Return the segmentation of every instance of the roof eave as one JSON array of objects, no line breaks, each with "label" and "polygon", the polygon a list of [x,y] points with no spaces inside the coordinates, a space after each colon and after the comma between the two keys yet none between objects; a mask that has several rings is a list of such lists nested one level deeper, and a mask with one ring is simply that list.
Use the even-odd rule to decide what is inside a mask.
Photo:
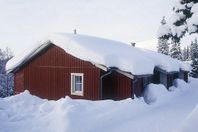
[{"label": "roof eave", "polygon": [[52,44],[50,40],[49,40],[47,41],[46,41],[36,49],[32,52],[28,55],[30,56],[26,56],[28,57],[24,60],[18,65],[12,69],[10,69],[6,70],[6,73],[13,73],[17,72],[20,68],[28,62],[30,61],[28,60],[30,60],[42,51],[47,47],[51,45],[49,44]]}]

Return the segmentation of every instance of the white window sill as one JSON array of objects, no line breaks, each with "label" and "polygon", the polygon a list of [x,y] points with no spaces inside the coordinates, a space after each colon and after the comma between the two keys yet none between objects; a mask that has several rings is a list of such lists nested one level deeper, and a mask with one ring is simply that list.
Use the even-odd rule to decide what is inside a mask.
[{"label": "white window sill", "polygon": [[72,92],[71,95],[83,96],[83,93],[81,92]]}]

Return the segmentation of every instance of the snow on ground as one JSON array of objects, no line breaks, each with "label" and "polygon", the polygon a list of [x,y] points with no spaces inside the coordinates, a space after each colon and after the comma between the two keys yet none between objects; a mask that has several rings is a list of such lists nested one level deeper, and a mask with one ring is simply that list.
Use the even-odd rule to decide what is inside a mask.
[{"label": "snow on ground", "polygon": [[[169,132],[173,131],[180,132],[189,132],[190,128],[194,129],[196,126],[198,118],[197,114],[198,94],[198,80],[190,78],[190,83],[186,84],[180,80],[176,80],[177,87],[172,88],[172,91],[166,92],[158,92],[157,97],[158,95],[157,101],[151,104],[146,104],[143,98],[128,99],[119,101],[106,100],[100,101],[74,100],[68,97],[63,98],[57,101],[50,101],[33,96],[27,91],[15,96],[4,98],[0,98],[0,132],[44,132],[42,131],[50,132],[121,132],[128,132],[132,131],[139,132]],[[157,91],[155,86],[153,91]],[[163,99],[158,97],[163,96]],[[186,87],[180,87],[181,85]]]},{"label": "snow on ground", "polygon": [[182,124],[175,132],[193,132],[197,131],[198,116],[198,105],[197,105],[194,110],[193,110]]},{"label": "snow on ground", "polygon": [[167,97],[164,95],[168,94],[168,91],[164,85],[160,84],[151,84],[147,85],[147,86],[144,91],[143,98],[144,96],[144,101],[148,104],[150,104],[156,102],[156,101],[164,98],[164,96]]}]

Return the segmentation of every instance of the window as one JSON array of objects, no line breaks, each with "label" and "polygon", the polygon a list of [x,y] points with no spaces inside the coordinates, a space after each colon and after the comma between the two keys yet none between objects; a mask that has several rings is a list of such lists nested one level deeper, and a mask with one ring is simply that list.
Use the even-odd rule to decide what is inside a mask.
[{"label": "window", "polygon": [[71,73],[71,95],[76,95],[83,96],[83,73]]}]

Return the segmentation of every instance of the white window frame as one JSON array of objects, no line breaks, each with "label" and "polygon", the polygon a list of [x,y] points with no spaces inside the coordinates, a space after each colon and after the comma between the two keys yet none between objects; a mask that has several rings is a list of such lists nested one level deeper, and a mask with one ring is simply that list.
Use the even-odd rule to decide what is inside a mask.
[{"label": "white window frame", "polygon": [[[78,95],[78,96],[83,96],[84,95],[84,74],[83,73],[71,73],[71,95]],[[83,87],[81,89],[82,89],[82,91],[75,91],[75,88],[74,88],[75,87],[75,84],[72,83],[76,81],[73,80],[75,78],[75,76],[81,76],[82,77],[82,85],[81,86]],[[74,77],[73,76],[74,76]]]}]

